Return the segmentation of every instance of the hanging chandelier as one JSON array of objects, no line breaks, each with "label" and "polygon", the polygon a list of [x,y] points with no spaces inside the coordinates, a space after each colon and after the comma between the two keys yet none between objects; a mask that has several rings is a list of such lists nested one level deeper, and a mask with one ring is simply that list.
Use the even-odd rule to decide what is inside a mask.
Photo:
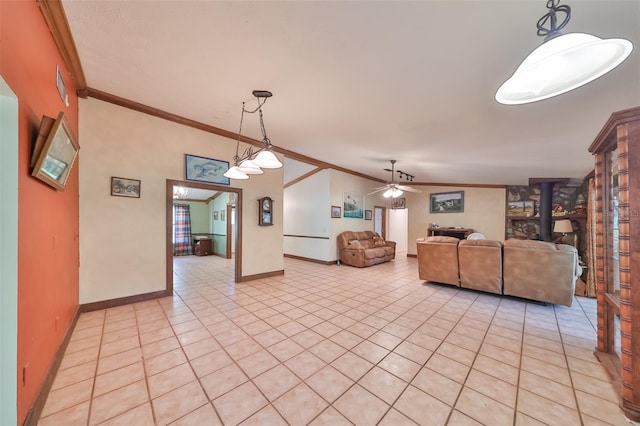
[{"label": "hanging chandelier", "polygon": [[[282,167],[282,164],[272,150],[272,145],[270,140],[267,136],[263,120],[262,107],[268,98],[272,96],[272,92],[261,90],[255,90],[251,93],[257,98],[258,106],[253,110],[247,110],[243,102],[235,156],[233,157],[234,165],[227,170],[224,174],[226,178],[244,180],[249,179],[249,175],[257,175],[265,173],[262,169],[273,169]],[[250,146],[239,156],[239,148],[242,130],[243,121],[245,113],[252,114],[258,112],[263,146],[255,152],[253,146]]]},{"label": "hanging chandelier", "polygon": [[[561,30],[568,24],[572,12],[568,5],[559,5],[559,0],[548,0],[546,6],[550,10],[537,21],[537,35],[545,37],[544,43],[527,56],[511,77],[498,89],[495,98],[499,103],[511,105],[528,103],[542,100],[568,92],[592,81],[612,70],[625,60],[631,53],[633,46],[628,40],[615,38],[609,39],[601,39],[593,35],[582,33],[561,34]],[[564,14],[562,21],[558,22],[558,14]]]},{"label": "hanging chandelier", "polygon": [[177,199],[179,200],[184,199],[186,198],[188,194],[188,190],[186,187],[174,186],[173,195],[173,199]]}]

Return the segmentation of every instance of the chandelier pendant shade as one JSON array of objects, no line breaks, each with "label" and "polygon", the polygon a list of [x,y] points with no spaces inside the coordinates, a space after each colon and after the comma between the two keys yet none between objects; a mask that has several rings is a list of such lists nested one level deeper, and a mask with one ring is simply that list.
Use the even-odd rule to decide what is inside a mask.
[{"label": "chandelier pendant shade", "polygon": [[[263,119],[262,107],[268,98],[272,96],[271,92],[260,90],[254,90],[253,95],[258,99],[258,105],[256,109],[252,110],[245,109],[245,104],[243,103],[239,130],[236,148],[236,153],[233,159],[233,166],[228,169],[224,176],[231,179],[245,180],[249,179],[250,175],[259,175],[264,173],[264,169],[275,169],[284,166],[272,150],[272,145],[270,140],[267,136]],[[262,147],[256,151],[253,150],[253,146],[249,146],[242,155],[239,155],[239,148],[242,131],[242,126],[245,113],[251,114],[259,112],[259,120],[262,137]]]},{"label": "chandelier pendant shade", "polygon": [[179,199],[177,200],[185,199],[188,195],[188,190],[186,187],[174,186],[173,195],[173,199]]},{"label": "chandelier pendant shade", "polygon": [[[602,39],[592,35],[583,33],[562,34],[560,30],[567,24],[570,18],[570,8],[566,5],[558,6],[559,0],[548,0],[547,5],[549,12],[538,21],[538,35],[545,36],[545,42],[528,55],[514,73],[498,90],[495,97],[499,103],[510,105],[530,103],[550,98],[567,92],[582,86],[600,77],[615,68],[629,56],[633,49],[632,43],[627,40],[618,38]],[[558,24],[557,13],[565,13],[564,20]],[[550,28],[543,27],[548,23]]]},{"label": "chandelier pendant shade", "polygon": [[265,173],[256,162],[250,159],[246,159],[240,163],[237,167],[239,171],[244,173],[247,175],[257,175]]}]

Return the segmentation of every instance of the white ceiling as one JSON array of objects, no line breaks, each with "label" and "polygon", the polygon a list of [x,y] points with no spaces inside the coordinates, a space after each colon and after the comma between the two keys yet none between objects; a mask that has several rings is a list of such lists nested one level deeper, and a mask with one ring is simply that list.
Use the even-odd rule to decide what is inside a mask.
[{"label": "white ceiling", "polygon": [[[526,184],[529,177],[556,177],[583,178],[593,167],[593,158],[586,150],[612,112],[640,105],[640,0],[615,1],[568,0],[573,16],[564,32],[588,32],[604,38],[621,37],[631,40],[636,49],[620,67],[590,84],[561,96],[529,105],[503,106],[494,101],[495,90],[542,40],[536,33],[535,22],[546,13],[546,0],[404,1],[92,1],[62,0],[89,87],[237,133],[242,101],[254,107],[253,89],[271,90],[274,95],[263,108],[267,133],[276,146],[388,181],[389,159],[398,159],[397,168],[416,176],[418,182],[501,184]],[[243,134],[260,139],[257,116],[245,116]]]}]

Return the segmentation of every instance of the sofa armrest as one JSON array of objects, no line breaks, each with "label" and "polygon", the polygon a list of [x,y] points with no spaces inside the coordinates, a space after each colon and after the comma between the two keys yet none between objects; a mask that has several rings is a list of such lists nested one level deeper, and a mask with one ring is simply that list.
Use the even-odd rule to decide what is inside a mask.
[{"label": "sofa armrest", "polygon": [[365,251],[364,247],[360,246],[349,246],[340,250],[339,254],[340,260],[342,263],[358,267],[362,267],[366,266],[365,255]]},{"label": "sofa armrest", "polygon": [[395,241],[394,241],[385,241],[385,245],[390,247],[394,248],[395,251],[396,243]]}]

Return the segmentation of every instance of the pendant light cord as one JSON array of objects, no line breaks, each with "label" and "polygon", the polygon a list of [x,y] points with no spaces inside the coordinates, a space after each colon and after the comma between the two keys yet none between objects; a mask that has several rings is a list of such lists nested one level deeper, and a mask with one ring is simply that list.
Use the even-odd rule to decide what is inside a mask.
[{"label": "pendant light cord", "polygon": [[[260,127],[263,138],[263,142],[267,147],[271,147],[271,143],[269,139],[266,134],[266,131],[263,120],[263,116],[261,108],[266,102],[267,98],[265,97],[261,103],[260,98],[261,97],[257,97],[258,101],[258,106],[253,110],[247,110],[245,107],[245,102],[242,103],[242,108],[240,124],[239,128],[236,148],[236,152],[234,158],[234,162],[237,166],[241,158],[239,155],[239,149],[240,141],[242,133],[242,129],[244,114],[247,113],[251,114],[259,112]],[[243,154],[242,158],[246,158],[250,157],[253,153],[252,146],[249,146]]]},{"label": "pendant light cord", "polygon": [[[555,37],[561,34],[561,30],[568,24],[571,16],[571,8],[567,5],[559,5],[559,0],[548,0],[546,6],[549,10],[549,12],[541,17],[536,24],[538,36],[544,36],[546,41]],[[556,13],[558,12],[566,14],[563,20],[558,26]],[[548,22],[549,28],[544,27]]]}]

